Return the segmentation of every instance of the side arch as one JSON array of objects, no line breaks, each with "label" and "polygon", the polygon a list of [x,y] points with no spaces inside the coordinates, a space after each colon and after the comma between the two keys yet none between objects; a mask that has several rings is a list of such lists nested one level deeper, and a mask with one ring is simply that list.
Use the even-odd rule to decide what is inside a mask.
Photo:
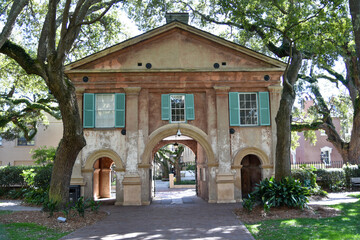
[{"label": "side arch", "polygon": [[233,162],[233,167],[239,167],[241,166],[241,162],[244,157],[250,154],[256,155],[260,160],[261,161],[261,165],[262,167],[271,165],[268,157],[266,153],[259,149],[254,147],[248,147],[250,148],[245,148],[238,151],[238,152],[235,156]]},{"label": "side arch", "polygon": [[96,161],[100,158],[103,157],[107,157],[113,160],[116,166],[115,171],[125,171],[124,165],[120,157],[117,153],[112,150],[108,149],[101,149],[103,150],[98,150],[90,154],[86,160],[85,166],[83,168],[84,171],[93,170],[93,166]]},{"label": "side arch", "polygon": [[178,129],[180,129],[181,133],[192,138],[198,142],[202,146],[206,153],[208,162],[207,166],[217,166],[217,162],[216,162],[214,153],[210,144],[207,139],[208,139],[207,134],[200,129],[194,126],[187,124],[167,124],[167,125],[160,127],[150,134],[148,143],[147,143],[143,153],[141,157],[141,162],[138,167],[150,167],[151,163],[151,157],[152,151],[157,144],[163,139],[169,136],[176,135]]}]

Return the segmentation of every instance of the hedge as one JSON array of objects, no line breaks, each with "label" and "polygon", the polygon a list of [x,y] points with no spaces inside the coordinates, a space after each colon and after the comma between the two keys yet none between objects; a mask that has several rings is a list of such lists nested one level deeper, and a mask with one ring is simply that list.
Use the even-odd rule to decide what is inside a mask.
[{"label": "hedge", "polygon": [[51,164],[46,166],[6,166],[0,167],[0,185],[2,188],[6,188],[14,186],[18,186],[23,187],[28,186],[28,185],[25,181],[24,177],[22,175],[23,171],[28,171],[32,169],[35,174],[36,172],[35,180],[33,184],[36,187],[43,187],[44,185],[48,185],[50,180],[52,168]]},{"label": "hedge", "polygon": [[[360,165],[344,165],[344,167],[337,169],[333,168],[325,169],[318,169],[314,171],[317,177],[317,181],[319,185],[323,188],[327,190],[334,191],[341,191],[346,189],[350,189],[351,185],[350,180],[353,177],[360,177]],[[292,176],[297,179],[304,183],[305,182],[311,182],[312,184],[311,174],[307,171],[303,169],[292,170]]]}]

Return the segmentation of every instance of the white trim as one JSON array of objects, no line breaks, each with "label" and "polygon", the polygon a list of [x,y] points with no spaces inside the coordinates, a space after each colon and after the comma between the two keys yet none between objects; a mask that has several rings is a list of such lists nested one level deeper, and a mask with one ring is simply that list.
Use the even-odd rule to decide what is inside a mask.
[{"label": "white trim", "polygon": [[325,165],[331,165],[331,156],[332,148],[331,148],[327,146],[321,148],[321,153],[324,152],[328,152],[329,156],[329,160],[327,164],[326,162]]}]

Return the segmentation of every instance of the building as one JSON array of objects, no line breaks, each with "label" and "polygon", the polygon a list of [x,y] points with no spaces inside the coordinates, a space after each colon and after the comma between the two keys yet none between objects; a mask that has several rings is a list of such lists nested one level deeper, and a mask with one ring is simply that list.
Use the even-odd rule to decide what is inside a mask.
[{"label": "building", "polygon": [[63,127],[61,120],[57,120],[49,115],[48,120],[49,124],[45,125],[40,122],[38,126],[38,131],[36,135],[33,140],[29,142],[23,137],[17,139],[12,141],[0,140],[0,166],[9,165],[13,166],[22,165],[33,165],[34,163],[30,152],[32,149],[36,149],[43,146],[50,146],[57,147],[62,136]]},{"label": "building", "polygon": [[211,203],[222,203],[239,202],[255,183],[274,174],[276,137],[275,116],[278,110],[281,91],[281,78],[286,64],[188,25],[187,21],[183,22],[176,20],[178,16],[189,17],[185,14],[172,14],[173,20],[165,25],[67,65],[65,71],[76,87],[79,106],[83,113],[84,133],[87,143],[79,155],[74,166],[71,184],[81,186],[82,194],[86,197],[109,197],[110,170],[115,170],[116,180],[116,205],[146,205],[152,202],[152,169],[154,152],[163,145],[177,142],[163,139],[185,136],[191,139],[177,141],[191,149],[197,157],[197,195]]}]

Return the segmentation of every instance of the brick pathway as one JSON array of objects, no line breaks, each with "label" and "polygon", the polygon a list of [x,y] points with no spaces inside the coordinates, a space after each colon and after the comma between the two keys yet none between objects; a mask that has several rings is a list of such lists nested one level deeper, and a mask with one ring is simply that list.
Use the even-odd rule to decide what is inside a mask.
[{"label": "brick pathway", "polygon": [[172,191],[164,191],[156,193],[153,203],[148,206],[131,207],[115,206],[103,206],[102,208],[111,213],[108,217],[92,226],[89,226],[72,233],[62,239],[80,240],[81,239],[101,239],[105,240],[116,239],[126,239],[130,240],[140,239],[144,240],[149,239],[188,239],[221,240],[230,239],[243,240],[252,240],[253,238],[246,228],[236,217],[233,211],[240,204],[209,204],[195,196],[195,190],[181,190],[177,189]]}]

